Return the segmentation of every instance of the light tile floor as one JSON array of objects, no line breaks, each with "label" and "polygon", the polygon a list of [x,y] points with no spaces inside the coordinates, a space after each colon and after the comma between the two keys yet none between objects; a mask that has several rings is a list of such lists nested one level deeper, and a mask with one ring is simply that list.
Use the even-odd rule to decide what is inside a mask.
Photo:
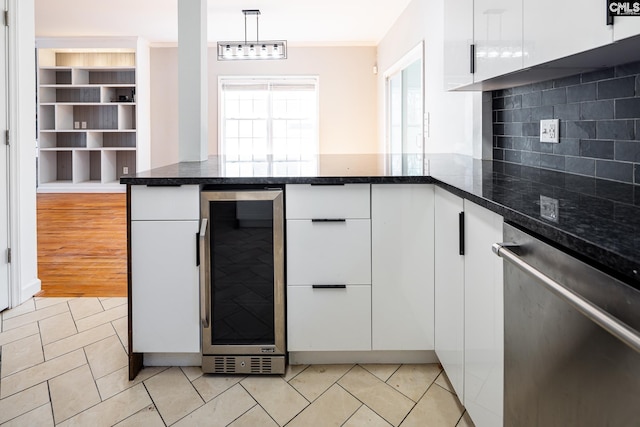
[{"label": "light tile floor", "polygon": [[0,313],[0,426],[231,426],[235,427],[304,426],[420,426],[465,427],[473,424],[456,397],[439,365],[331,365],[289,366],[284,376],[221,376],[203,375],[199,367],[146,367],[133,382],[127,379],[127,313],[126,298],[34,298],[18,307]]}]

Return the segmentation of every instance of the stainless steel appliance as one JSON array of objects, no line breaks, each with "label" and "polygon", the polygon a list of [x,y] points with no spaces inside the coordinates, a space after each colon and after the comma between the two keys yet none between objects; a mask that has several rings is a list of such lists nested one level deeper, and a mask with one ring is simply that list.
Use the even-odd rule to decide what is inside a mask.
[{"label": "stainless steel appliance", "polygon": [[494,252],[505,259],[504,267],[505,383],[504,425],[508,427],[548,426],[625,426],[640,425],[640,333],[640,292],[633,288],[553,247],[505,223],[504,234],[505,243],[494,245]]},{"label": "stainless steel appliance", "polygon": [[200,253],[204,255],[200,266],[202,334],[202,368],[205,373],[279,374],[285,371],[284,235],[283,189],[255,190],[239,189],[235,191],[202,191],[201,208]]}]

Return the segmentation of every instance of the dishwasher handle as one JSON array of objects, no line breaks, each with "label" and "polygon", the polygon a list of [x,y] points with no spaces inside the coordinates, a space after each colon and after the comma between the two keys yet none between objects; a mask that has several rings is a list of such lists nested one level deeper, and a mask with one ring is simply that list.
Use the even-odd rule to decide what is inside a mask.
[{"label": "dishwasher handle", "polygon": [[495,243],[492,247],[493,252],[498,256],[510,262],[522,270],[540,281],[544,287],[573,307],[589,319],[617,338],[636,352],[640,353],[640,332],[608,313],[585,298],[572,290],[552,279],[526,262],[510,249],[519,245],[512,243]]},{"label": "dishwasher handle", "polygon": [[[201,302],[200,306],[201,312],[201,321],[203,328],[209,328],[210,322],[210,305],[209,288],[207,279],[206,268],[200,267],[200,292]],[[206,252],[206,234],[208,222],[208,218],[202,218],[199,233],[199,252],[202,257]],[[206,266],[206,262],[201,264]]]}]

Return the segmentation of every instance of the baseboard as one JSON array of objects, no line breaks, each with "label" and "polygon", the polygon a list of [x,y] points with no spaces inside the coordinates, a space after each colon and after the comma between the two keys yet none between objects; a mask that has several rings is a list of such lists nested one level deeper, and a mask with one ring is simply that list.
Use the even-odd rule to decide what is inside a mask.
[{"label": "baseboard", "polygon": [[19,305],[31,298],[36,294],[41,291],[42,286],[41,280],[35,277],[33,280],[24,286],[21,287],[20,292],[20,301],[15,305]]},{"label": "baseboard", "polygon": [[434,350],[429,350],[425,351],[372,351],[350,352],[289,352],[289,364],[293,365],[308,364],[350,364],[354,363],[377,364],[415,364],[438,363],[439,361]]},{"label": "baseboard", "polygon": [[202,357],[200,353],[145,353],[143,357],[143,366],[202,366]]}]

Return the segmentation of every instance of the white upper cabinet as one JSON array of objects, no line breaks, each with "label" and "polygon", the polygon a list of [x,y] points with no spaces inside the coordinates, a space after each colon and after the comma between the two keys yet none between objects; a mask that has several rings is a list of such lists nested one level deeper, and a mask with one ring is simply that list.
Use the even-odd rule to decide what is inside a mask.
[{"label": "white upper cabinet", "polygon": [[[529,67],[585,51],[611,43],[613,39],[614,26],[606,25],[606,8],[604,2],[599,0],[524,0],[523,28],[524,40],[524,68]],[[630,18],[639,22],[638,18]]]},{"label": "white upper cabinet", "polygon": [[640,17],[615,17],[613,27],[613,37],[614,41],[621,40],[633,36],[640,35]]},{"label": "white upper cabinet", "polygon": [[523,52],[522,0],[474,0],[474,20],[473,31],[475,46],[475,53],[476,63],[474,80],[477,82],[519,70],[523,65],[522,50]]},{"label": "white upper cabinet", "polygon": [[448,0],[444,2],[444,14],[445,18],[444,33],[444,62],[445,90],[450,90],[473,83],[473,72],[471,68],[472,56],[471,48],[473,43],[473,0]]}]

